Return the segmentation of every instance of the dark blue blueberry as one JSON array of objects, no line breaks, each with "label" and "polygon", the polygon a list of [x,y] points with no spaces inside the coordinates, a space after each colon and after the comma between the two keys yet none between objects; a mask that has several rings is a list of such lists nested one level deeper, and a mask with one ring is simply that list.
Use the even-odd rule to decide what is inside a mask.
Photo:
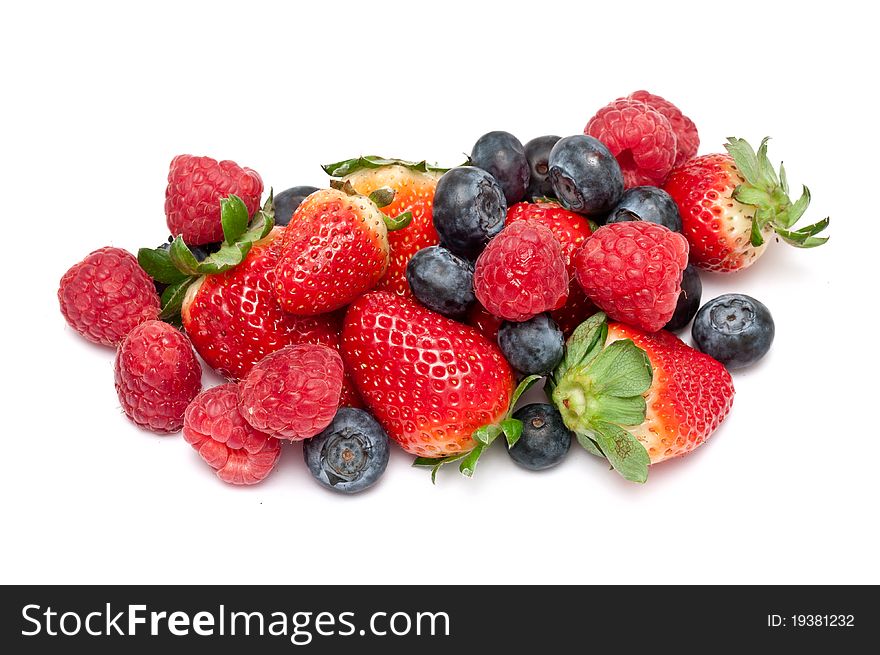
[{"label": "dark blue blueberry", "polygon": [[441,246],[430,246],[419,251],[412,257],[407,266],[406,273],[407,282],[416,298],[428,308],[449,317],[460,317],[464,315],[475,300],[473,285],[474,267],[472,263],[454,254]]},{"label": "dark blue blueberry", "polygon": [[339,409],[331,424],[315,437],[304,441],[303,448],[304,459],[311,473],[320,484],[332,490],[346,494],[359,492],[373,485],[385,471],[389,458],[389,439],[379,423],[366,411],[354,408],[344,407]]},{"label": "dark blue blueberry", "polygon": [[505,321],[500,325],[497,338],[499,347],[511,366],[519,372],[526,375],[548,375],[560,362],[564,353],[564,335],[556,323],[545,312],[523,322],[511,322]]},{"label": "dark blue blueberry", "polygon": [[502,187],[508,207],[524,199],[529,182],[530,172],[529,165],[523,145],[514,135],[503,131],[492,131],[479,138],[473,147],[469,163],[490,173]]},{"label": "dark blue blueberry", "polygon": [[700,306],[702,290],[701,280],[695,266],[689,264],[684,271],[681,284],[681,290],[673,316],[663,328],[670,331],[676,331],[686,327],[697,312]]},{"label": "dark blue blueberry", "polygon": [[529,404],[517,410],[512,416],[522,421],[523,427],[522,433],[517,443],[507,451],[513,460],[518,464],[529,470],[543,470],[558,464],[569,451],[573,434],[567,429],[559,412],[552,404]]},{"label": "dark blue blueberry", "polygon": [[628,221],[644,221],[656,223],[664,226],[673,231],[682,232],[682,222],[678,208],[674,200],[664,190],[651,186],[640,186],[631,188],[625,191],[619,203],[611,213],[606,222],[610,224]]},{"label": "dark blue blueberry", "polygon": [[526,199],[531,200],[537,197],[552,197],[554,193],[549,177],[549,155],[552,148],[561,137],[552,135],[548,135],[535,138],[525,144],[524,148],[530,171],[529,185],[526,194]]},{"label": "dark blue blueberry", "polygon": [[288,225],[294,212],[306,197],[319,190],[316,186],[296,186],[280,192],[274,196],[275,216],[275,225],[284,226]]},{"label": "dark blue blueberry", "polygon": [[697,313],[692,329],[694,343],[698,349],[724,364],[729,369],[736,369],[745,367],[759,360],[770,350],[775,334],[775,324],[767,307],[758,300],[743,294],[725,294],[707,302]]},{"label": "dark blue blueberry", "polygon": [[617,161],[605,145],[598,140],[588,135],[576,135],[560,139],[552,149],[549,158],[549,175],[555,195],[567,209],[590,216],[606,214],[617,205],[623,193],[624,183],[622,172]]},{"label": "dark blue blueberry", "polygon": [[493,176],[482,169],[470,166],[452,168],[442,176],[436,187],[433,203],[433,221],[442,245],[454,253],[467,259],[475,260],[490,239],[502,230],[506,216],[507,206],[503,190]]}]

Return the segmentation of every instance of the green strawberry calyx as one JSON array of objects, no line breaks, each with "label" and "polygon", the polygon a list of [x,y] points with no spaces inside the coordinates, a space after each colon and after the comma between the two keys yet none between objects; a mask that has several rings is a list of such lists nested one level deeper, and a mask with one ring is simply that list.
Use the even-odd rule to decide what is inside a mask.
[{"label": "green strawberry calyx", "polygon": [[476,445],[470,450],[440,458],[416,457],[412,466],[431,468],[431,476],[432,482],[436,483],[437,471],[445,465],[455,462],[459,462],[459,471],[468,478],[473,475],[480,457],[492,444],[499,436],[504,435],[508,448],[512,448],[520,438],[523,429],[522,422],[518,419],[512,417],[513,412],[520,397],[542,376],[532,375],[523,379],[517,386],[512,395],[508,410],[500,420],[494,423],[481,426],[471,433]]},{"label": "green strawberry calyx", "polygon": [[161,319],[174,322],[180,313],[184,298],[189,287],[204,275],[220,273],[233,269],[243,261],[254,243],[266,237],[274,226],[274,196],[271,188],[269,196],[262,208],[257,211],[251,221],[245,203],[235,194],[221,200],[221,222],[224,238],[218,250],[199,262],[180,234],[176,236],[169,248],[141,248],[138,252],[139,265],[156,281],[167,286],[161,296]]},{"label": "green strawberry calyx", "polygon": [[361,156],[321,166],[325,173],[332,177],[341,178],[363,169],[375,169],[387,166],[398,165],[417,172],[436,172],[443,173],[450,169],[431,164],[425,160],[414,162],[392,158],[385,158],[373,155]]},{"label": "green strawberry calyx", "polygon": [[826,218],[809,226],[794,229],[795,224],[804,214],[810,203],[810,191],[805,185],[799,199],[793,203],[789,196],[789,188],[785,168],[781,163],[778,174],[767,157],[768,136],[762,140],[757,153],[748,142],[741,138],[729,137],[725,147],[745,180],[733,190],[733,198],[741,203],[755,208],[750,238],[751,245],[756,247],[763,244],[765,232],[772,230],[785,242],[800,248],[811,248],[824,244],[829,238],[816,236],[828,227],[830,219]]},{"label": "green strawberry calyx", "polygon": [[650,461],[647,451],[634,435],[623,427],[640,425],[645,420],[646,408],[645,394],[651,387],[653,372],[648,355],[630,339],[622,339],[606,345],[608,330],[606,314],[599,312],[580,325],[568,339],[563,360],[551,376],[550,383],[552,402],[560,412],[566,426],[575,433],[578,443],[591,454],[606,458],[612,467],[627,480],[643,483],[647,480]]},{"label": "green strawberry calyx", "polygon": [[[406,227],[411,223],[413,216],[412,211],[406,211],[394,217],[391,217],[382,212],[382,217],[388,231],[394,231],[402,229]],[[375,204],[380,210],[393,202],[396,194],[395,190],[389,187],[382,187],[369,194],[367,198]],[[330,187],[340,191],[350,196],[357,196],[362,195],[357,192],[349,181],[345,180],[330,180]]]}]

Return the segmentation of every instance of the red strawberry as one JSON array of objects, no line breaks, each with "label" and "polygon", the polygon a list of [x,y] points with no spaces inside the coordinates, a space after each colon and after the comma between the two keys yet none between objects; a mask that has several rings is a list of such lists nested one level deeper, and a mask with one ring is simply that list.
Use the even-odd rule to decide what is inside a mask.
[{"label": "red strawberry", "polygon": [[386,292],[372,292],[356,300],[347,311],[342,334],[342,352],[363,400],[391,438],[398,442],[406,452],[427,457],[442,457],[467,452],[475,447],[474,432],[483,425],[495,425],[508,411],[515,385],[512,371],[498,348],[474,329],[430,311],[412,300]]},{"label": "red strawberry", "polygon": [[510,321],[525,321],[540,313],[561,308],[567,299],[569,281],[561,246],[551,230],[543,225],[522,220],[506,228],[490,241],[476,261],[474,276],[474,288],[477,299],[490,313]]},{"label": "red strawberry", "polygon": [[171,433],[179,431],[183,425],[185,409],[201,389],[201,369],[188,339],[172,326],[157,320],[149,320],[132,329],[119,346],[115,362],[115,384],[120,403],[124,412],[137,425],[157,433]]},{"label": "red strawberry", "polygon": [[587,296],[611,317],[651,332],[661,329],[672,317],[680,294],[682,276],[688,262],[688,245],[683,236],[663,226],[648,222],[635,221],[611,224],[599,228],[576,254],[577,279]]},{"label": "red strawberry", "polygon": [[315,344],[298,344],[286,347],[267,356],[252,369],[239,385],[239,408],[243,417],[255,429],[280,439],[301,440],[315,436],[330,424],[338,408],[342,389],[343,365],[340,355],[335,349]]},{"label": "red strawberry", "polygon": [[253,215],[259,207],[263,184],[259,174],[248,168],[242,168],[232,161],[217,161],[209,157],[199,157],[188,155],[178,155],[171,161],[166,192],[165,211],[168,228],[173,236],[182,235],[188,245],[195,246],[223,240],[220,211],[220,199],[235,194],[242,199],[247,208],[249,215]]},{"label": "red strawberry", "polygon": [[624,98],[617,100],[602,108],[587,124],[583,132],[603,142],[615,156],[621,168],[627,188],[643,185],[659,185],[664,181],[676,161],[677,149],[675,133],[669,121],[663,114],[641,101]]},{"label": "red strawberry", "polygon": [[615,469],[630,481],[645,482],[648,466],[689,452],[704,442],[727,415],[732,405],[734,390],[731,378],[724,366],[712,358],[693,349],[668,332],[647,333],[621,324],[606,325],[604,314],[599,313],[583,324],[568,341],[565,359],[553,376],[553,401],[582,446],[593,454],[606,457]]},{"label": "red strawberry", "polygon": [[699,147],[699,137],[697,129],[693,121],[682,113],[680,109],[666,99],[643,90],[631,93],[628,98],[643,102],[667,118],[676,136],[677,151],[675,165],[680,164],[696,155]]},{"label": "red strawberry", "polygon": [[493,315],[486,310],[479,302],[474,302],[468,312],[467,317],[465,322],[476,329],[485,337],[493,343],[497,342],[497,334],[503,319]]},{"label": "red strawberry", "polygon": [[519,221],[530,221],[539,223],[549,228],[560,243],[569,277],[569,288],[568,297],[563,307],[551,312],[551,316],[566,335],[570,334],[576,327],[596,311],[596,307],[585,295],[575,279],[574,253],[590,236],[595,226],[583,216],[567,210],[554,202],[543,201],[531,203],[519,203],[512,206],[508,211],[506,222],[507,226]]},{"label": "red strawberry", "polygon": [[[195,275],[187,275],[177,270],[168,251],[144,249],[139,253],[143,266],[156,276],[183,289],[180,305],[181,320],[197,351],[211,368],[230,380],[240,380],[265,356],[286,346],[299,343],[317,343],[339,349],[340,316],[331,315],[300,317],[284,313],[274,293],[275,269],[280,253],[283,228],[276,228],[256,241],[248,244],[246,253],[236,265],[236,257],[223,256],[223,265],[218,265],[211,256],[192,270],[184,268]],[[345,405],[361,407],[360,401],[347,375],[343,395]],[[239,220],[247,222],[245,207],[224,200],[223,212],[229,226],[237,206],[241,213]],[[226,248],[227,254],[240,255],[240,248]],[[170,317],[175,308],[173,304],[166,306],[166,317]],[[245,232],[237,238],[239,245],[249,238]],[[261,216],[261,221],[271,217],[271,203],[267,203],[268,216]],[[265,231],[265,225],[260,232],[250,235],[257,238]],[[219,272],[208,272],[199,276],[200,269]],[[230,232],[229,239],[236,242],[236,237]]]},{"label": "red strawberry", "polygon": [[573,275],[569,288],[569,294],[565,304],[562,308],[550,312],[550,316],[562,331],[565,336],[569,335],[583,322],[598,311],[597,307],[587,296]]},{"label": "red strawberry", "polygon": [[792,228],[807,209],[810,199],[809,190],[804,186],[802,196],[794,203],[790,200],[785,171],[781,165],[778,175],[767,158],[767,138],[763,140],[757,153],[742,139],[731,138],[725,145],[728,153],[705,155],[688,160],[673,170],[663,187],[677,204],[682,218],[683,232],[691,246],[690,257],[693,264],[704,270],[719,272],[737,271],[753,264],[764,251],[769,237],[774,233],[789,244],[803,248],[815,247],[826,242],[828,237],[815,237],[829,225],[829,219],[798,229]]},{"label": "red strawberry", "polygon": [[336,335],[332,321],[324,317],[295,317],[283,312],[274,294],[274,268],[279,256],[283,228],[275,228],[267,237],[255,243],[241,264],[225,272],[203,276],[189,287],[181,309],[182,322],[197,351],[209,366],[228,379],[238,380],[245,376],[258,361],[268,354],[293,343],[307,342],[332,344]]},{"label": "red strawberry", "polygon": [[156,319],[160,310],[160,303],[153,282],[132,254],[119,248],[105,247],[91,253],[83,260],[69,269],[61,279],[57,295],[61,311],[69,325],[81,335],[92,342],[115,347],[134,327],[147,320]]},{"label": "red strawberry", "polygon": [[[276,279],[275,286],[276,294],[284,310],[297,315],[316,315],[337,310],[374,287],[387,271],[389,259],[386,221],[394,230],[400,227],[383,214],[372,199],[358,194],[346,183],[343,190],[329,189],[313,193],[299,206],[285,231],[280,258],[275,270]],[[373,196],[382,204],[391,199],[381,191]]]},{"label": "red strawberry", "polygon": [[417,251],[440,242],[433,221],[432,211],[434,191],[442,171],[432,167],[423,162],[418,163],[372,157],[362,157],[325,166],[324,170],[333,177],[343,177],[359,193],[367,196],[381,189],[392,189],[395,193],[393,201],[382,209],[385,214],[395,216],[408,212],[412,215],[411,223],[406,227],[388,233],[390,257],[388,270],[378,283],[375,289],[385,289],[401,295],[412,296],[405,275],[408,262]]},{"label": "red strawberry", "polygon": [[184,439],[197,451],[204,461],[216,470],[219,478],[225,482],[237,485],[250,485],[261,481],[272,471],[281,454],[281,442],[252,428],[241,415],[238,408],[238,393],[236,384],[224,384],[201,392],[188,406],[185,413],[183,431]]},{"label": "red strawberry", "polygon": [[608,342],[628,338],[647,353],[653,369],[652,385],[646,395],[647,410],[645,421],[630,430],[647,449],[652,464],[688,453],[706,441],[730,411],[733,402],[734,388],[731,376],[723,365],[711,357],[692,348],[671,333],[664,331],[649,334],[627,325],[611,323],[609,327]]}]

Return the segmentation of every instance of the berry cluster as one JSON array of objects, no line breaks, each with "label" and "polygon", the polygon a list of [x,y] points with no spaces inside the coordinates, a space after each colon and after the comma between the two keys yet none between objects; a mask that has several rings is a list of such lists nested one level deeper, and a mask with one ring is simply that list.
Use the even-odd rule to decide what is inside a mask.
[{"label": "berry cluster", "polygon": [[[273,471],[287,442],[302,441],[305,464],[318,483],[340,493],[354,493],[374,485],[386,469],[392,441],[433,472],[454,461],[465,475],[472,476],[481,454],[501,436],[513,461],[532,471],[558,465],[574,441],[631,481],[645,482],[650,465],[688,453],[706,441],[731,410],[734,391],[730,370],[750,365],[768,352],[774,337],[774,320],[762,302],[741,294],[725,294],[702,305],[700,271],[733,272],[754,264],[773,236],[801,248],[821,246],[828,219],[796,229],[809,203],[809,192],[792,202],[784,169],[769,164],[766,138],[756,151],[743,139],[729,139],[725,153],[699,156],[697,126],[674,105],[657,95],[639,90],[600,109],[577,136],[540,136],[524,145],[510,132],[492,131],[478,138],[465,165],[446,169],[419,162],[365,156],[326,165],[328,188],[297,186],[264,198],[260,174],[231,162],[180,154],[172,160],[164,200],[169,242],[131,254],[110,246],[95,251],[63,274],[57,296],[67,324],[89,341],[116,348],[115,381],[122,410],[135,424],[160,435],[179,432],[224,482],[239,485],[259,483]],[[542,379],[548,402],[517,407],[523,392]],[[200,359],[228,382],[203,391]],[[693,349],[672,333],[692,325]]]}]

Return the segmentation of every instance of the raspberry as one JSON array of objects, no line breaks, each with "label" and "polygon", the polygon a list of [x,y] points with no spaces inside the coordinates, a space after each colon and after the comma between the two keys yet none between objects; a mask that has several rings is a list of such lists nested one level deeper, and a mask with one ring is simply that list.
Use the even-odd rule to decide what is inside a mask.
[{"label": "raspberry", "polygon": [[178,155],[171,161],[166,192],[165,210],[167,225],[173,236],[181,235],[188,245],[193,246],[222,241],[223,235],[220,217],[220,200],[232,194],[239,196],[246,205],[249,215],[253,216],[259,206],[263,185],[262,180],[258,173],[248,168],[242,168],[232,161],[217,161],[209,157],[199,157],[188,155]]},{"label": "raspberry", "polygon": [[663,114],[641,101],[625,98],[616,100],[598,111],[585,128],[584,132],[602,141],[616,157],[622,171],[627,188],[644,185],[660,186],[672,168],[677,155],[676,137],[670,122]]},{"label": "raspberry", "polygon": [[185,409],[201,389],[201,367],[187,338],[170,324],[151,319],[135,327],[122,342],[118,350],[115,363],[115,381],[117,393],[123,410],[132,421],[143,428],[159,433],[171,433],[179,431],[183,425]]},{"label": "raspberry", "polygon": [[489,313],[511,321],[525,321],[542,312],[559,308],[564,305],[567,297],[569,280],[562,248],[551,230],[543,225],[521,220],[507,227],[487,245],[475,264],[474,285],[477,298]]},{"label": "raspberry", "polygon": [[238,407],[238,388],[236,384],[225,384],[205,390],[195,397],[186,409],[183,430],[184,439],[197,451],[204,461],[216,470],[219,478],[225,482],[237,485],[254,484],[264,479],[272,471],[280,456],[282,442],[252,428],[240,414]]},{"label": "raspberry", "polygon": [[685,238],[663,226],[647,222],[624,222],[600,227],[578,252],[575,259],[578,281],[589,298],[612,318],[649,332],[654,332],[662,328],[674,314],[680,292],[682,276],[688,260],[688,245]]},{"label": "raspberry", "polygon": [[596,308],[586,297],[575,281],[574,254],[590,236],[592,231],[590,223],[585,217],[567,210],[553,202],[538,202],[536,203],[519,203],[508,210],[507,225],[526,220],[544,225],[552,231],[561,245],[569,278],[569,293],[564,306],[552,312],[551,316],[565,335],[569,335],[582,322],[596,312]]},{"label": "raspberry", "polygon": [[565,209],[554,202],[538,202],[532,203],[524,202],[513,205],[508,211],[505,225],[509,226],[520,221],[527,221],[540,224],[550,229],[559,242],[570,278],[574,277],[573,258],[575,252],[591,234],[590,222],[583,216]]},{"label": "raspberry", "polygon": [[119,248],[105,247],[93,252],[66,272],[60,281],[58,296],[61,311],[69,325],[85,338],[96,343],[115,347],[137,325],[147,320],[156,319],[160,310],[160,303],[153,281],[140,266],[133,255]]},{"label": "raspberry", "polygon": [[700,141],[697,129],[693,121],[682,113],[680,109],[666,99],[643,90],[630,94],[629,98],[643,102],[666,117],[670,124],[676,136],[677,152],[675,166],[693,157],[697,154]]},{"label": "raspberry", "polygon": [[261,360],[239,384],[240,412],[251,426],[274,437],[301,440],[315,436],[331,423],[339,405],[343,382],[343,365],[339,352],[327,346],[315,344],[295,344],[278,350]]}]

